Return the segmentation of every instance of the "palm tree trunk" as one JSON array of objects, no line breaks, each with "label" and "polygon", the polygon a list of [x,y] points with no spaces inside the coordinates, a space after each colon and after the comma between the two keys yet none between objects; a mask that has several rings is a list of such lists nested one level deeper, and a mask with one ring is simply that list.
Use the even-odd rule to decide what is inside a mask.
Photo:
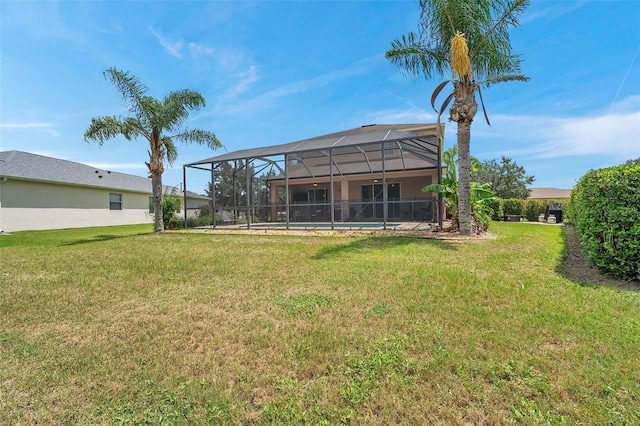
[{"label": "palm tree trunk", "polygon": [[164,156],[163,148],[159,138],[160,132],[154,128],[150,140],[150,158],[149,163],[147,163],[150,173],[152,182],[152,192],[154,200],[154,212],[155,232],[164,232],[163,211],[162,213],[163,201],[163,196],[162,175],[164,171],[164,166],[163,162]]},{"label": "palm tree trunk", "polygon": [[152,174],[151,180],[152,182],[152,190],[154,201],[154,214],[155,232],[164,232],[164,228],[162,207],[163,203],[162,178],[162,174]]},{"label": "palm tree trunk", "polygon": [[457,142],[458,146],[458,208],[459,228],[462,235],[471,235],[471,223],[472,219],[471,204],[470,162],[470,128],[471,126],[469,122],[458,122]]},{"label": "palm tree trunk", "polygon": [[472,231],[472,216],[470,170],[470,130],[473,119],[477,111],[477,104],[475,100],[475,83],[467,78],[454,83],[455,89],[455,100],[450,112],[450,118],[458,124],[457,142],[458,148],[458,205],[459,227],[461,235],[471,235]]}]

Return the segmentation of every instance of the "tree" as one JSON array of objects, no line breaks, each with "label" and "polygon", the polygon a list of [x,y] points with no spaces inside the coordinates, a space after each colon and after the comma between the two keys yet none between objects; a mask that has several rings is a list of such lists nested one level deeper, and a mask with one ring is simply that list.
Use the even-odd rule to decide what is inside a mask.
[{"label": "tree", "polygon": [[[246,206],[246,172],[244,160],[238,160],[235,164],[228,161],[222,162],[215,172],[215,200],[216,208],[225,208],[242,207]],[[211,183],[210,181],[205,189],[205,195],[211,198]],[[253,178],[254,170],[253,165],[249,164],[249,173]]]},{"label": "tree", "polygon": [[[511,53],[508,29],[518,25],[517,16],[524,11],[529,4],[529,0],[420,0],[421,11],[418,34],[411,32],[392,42],[392,46],[385,56],[395,65],[411,76],[424,76],[427,80],[451,71],[454,79],[438,85],[432,95],[431,102],[432,107],[440,93],[449,82],[453,83],[453,91],[445,100],[439,110],[438,120],[453,98],[454,102],[449,112],[449,120],[457,123],[458,166],[459,178],[458,196],[461,234],[469,235],[471,231],[470,127],[477,110],[476,91],[482,99],[480,88],[508,81],[528,81],[527,77],[520,74],[520,57]],[[485,120],[489,121],[485,110]]]},{"label": "tree", "polygon": [[[422,188],[422,192],[435,192],[443,194],[443,198],[448,212],[451,216],[454,229],[459,229],[458,194],[458,181],[456,169],[457,146],[453,146],[443,153],[443,160],[446,170],[444,175],[441,180],[442,184],[432,184]],[[471,182],[472,228],[472,232],[480,232],[487,229],[491,219],[492,211],[490,205],[496,198],[491,190],[491,184],[485,183]],[[471,156],[471,170],[475,172],[479,169],[480,162],[475,158]]]},{"label": "tree", "polygon": [[639,157],[635,159],[630,159],[626,161],[626,162],[622,164],[626,166],[640,165],[640,157]]},{"label": "tree", "polygon": [[527,175],[524,168],[508,157],[502,156],[499,164],[496,160],[485,161],[481,163],[479,170],[472,177],[475,181],[483,183],[490,183],[495,196],[505,199],[513,198],[524,199],[529,197],[529,190],[527,186],[532,184],[536,180],[534,176]]},{"label": "tree", "polygon": [[127,104],[131,116],[123,118],[114,116],[94,117],[84,135],[85,142],[96,142],[102,146],[105,141],[121,135],[128,140],[144,137],[149,143],[149,162],[145,162],[150,173],[154,203],[155,232],[164,232],[162,208],[163,204],[163,193],[162,178],[165,160],[170,166],[178,157],[175,141],[205,145],[213,149],[220,148],[222,145],[213,132],[196,129],[183,129],[182,125],[188,117],[190,110],[197,110],[205,105],[205,100],[200,93],[186,89],[170,92],[161,100],[146,95],[148,89],[134,75],[110,67],[103,74],[118,90]]}]

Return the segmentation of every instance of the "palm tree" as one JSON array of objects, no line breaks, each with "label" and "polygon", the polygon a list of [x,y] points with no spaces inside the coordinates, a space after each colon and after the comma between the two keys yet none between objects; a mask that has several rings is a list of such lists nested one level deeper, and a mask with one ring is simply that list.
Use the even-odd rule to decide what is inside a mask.
[{"label": "palm tree", "polygon": [[162,211],[163,197],[162,177],[165,159],[170,166],[177,158],[177,151],[174,141],[178,140],[187,143],[195,143],[208,146],[212,149],[220,148],[222,145],[213,132],[195,129],[182,129],[182,125],[189,115],[189,110],[197,110],[205,105],[205,100],[201,94],[195,91],[185,89],[171,92],[161,100],[146,95],[148,89],[134,75],[111,67],[104,72],[105,78],[115,85],[125,101],[132,116],[123,118],[114,116],[92,118],[91,123],[84,135],[85,142],[97,142],[100,146],[107,140],[122,135],[128,140],[142,136],[149,141],[149,162],[145,162],[150,172],[154,202],[155,232],[164,232]]},{"label": "palm tree", "polygon": [[[455,145],[445,151],[442,156],[442,160],[445,165],[446,172],[442,177],[440,184],[431,184],[422,188],[422,192],[434,192],[442,194],[448,214],[451,216],[453,229],[458,229],[459,225],[458,198],[458,179],[456,171],[456,158],[458,154],[457,146]],[[479,233],[485,231],[488,227],[491,217],[492,211],[490,207],[491,202],[496,199],[491,189],[491,184],[486,183],[470,182],[471,189],[472,221],[472,233]],[[474,157],[470,157],[471,169],[472,172],[477,172],[480,166],[480,162]]]},{"label": "palm tree", "polygon": [[[507,81],[527,81],[528,77],[520,74],[520,57],[512,54],[508,29],[518,25],[517,16],[523,12],[529,4],[529,0],[420,0],[421,11],[418,35],[411,32],[392,42],[392,46],[385,56],[395,65],[414,77],[423,75],[427,80],[452,71],[453,80],[441,83],[432,94],[431,105],[449,82],[453,82],[453,91],[445,100],[439,110],[438,120],[453,98],[454,102],[449,112],[449,120],[457,123],[458,167],[459,178],[458,194],[460,226],[460,232],[465,235],[471,235],[470,130],[471,124],[477,111],[476,91],[482,100],[480,88]],[[489,121],[485,110],[485,120]]]}]

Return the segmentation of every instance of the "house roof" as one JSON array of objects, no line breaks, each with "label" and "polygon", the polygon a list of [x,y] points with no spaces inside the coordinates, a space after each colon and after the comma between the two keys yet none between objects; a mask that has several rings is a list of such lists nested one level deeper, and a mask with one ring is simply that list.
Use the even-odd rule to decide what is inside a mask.
[{"label": "house roof", "polygon": [[331,149],[337,152],[353,152],[353,148],[358,146],[377,145],[382,142],[397,142],[412,141],[416,150],[432,152],[433,161],[432,168],[437,165],[437,152],[440,146],[440,141],[437,135],[437,124],[395,124],[381,125],[373,124],[316,137],[283,144],[240,150],[220,155],[185,165],[186,167],[207,164],[213,164],[228,161],[258,158],[262,159],[274,156],[280,156],[290,154],[300,154],[299,156],[305,157],[304,153],[324,151]]},{"label": "house roof", "polygon": [[[69,185],[138,192],[151,194],[151,180],[138,176],[106,170],[83,164],[25,152],[13,150],[0,152],[0,177],[4,177],[23,180],[64,184]],[[207,198],[197,194],[187,192],[188,197],[201,198]],[[172,187],[165,186],[165,191],[174,189]]]},{"label": "house roof", "polygon": [[569,198],[571,193],[571,189],[562,189],[545,187],[543,188],[529,188],[530,193],[529,198],[532,199],[565,199]]}]

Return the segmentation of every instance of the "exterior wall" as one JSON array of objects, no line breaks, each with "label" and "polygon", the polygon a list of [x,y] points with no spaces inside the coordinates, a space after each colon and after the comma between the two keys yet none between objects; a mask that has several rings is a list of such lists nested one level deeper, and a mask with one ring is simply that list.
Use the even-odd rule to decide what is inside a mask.
[{"label": "exterior wall", "polygon": [[[401,198],[406,199],[415,198],[436,197],[438,194],[423,193],[422,188],[427,185],[437,182],[437,170],[415,170],[417,171],[395,172],[390,172],[386,174],[386,179],[387,183],[400,183],[401,189]],[[345,176],[334,176],[334,201],[360,200],[362,194],[361,189],[362,185],[370,185],[376,183],[382,183],[382,173],[376,173],[372,174],[368,174]],[[316,188],[323,188],[327,189],[327,196],[329,200],[329,196],[330,183],[327,177],[316,179],[312,178],[296,179],[290,179],[289,185],[292,198],[294,191],[306,192],[308,190]],[[279,187],[284,187],[284,181],[280,180],[272,182],[272,188]],[[348,183],[348,194],[343,194],[342,182],[346,180]]]},{"label": "exterior wall", "polygon": [[[398,220],[417,221],[428,221],[435,220],[437,207],[434,203],[437,197],[436,193],[422,193],[422,187],[437,182],[437,170],[418,170],[386,173],[386,184],[396,183],[400,184],[400,200],[389,200],[388,217]],[[374,203],[362,200],[362,186],[367,185],[382,185],[382,173],[376,173],[334,177],[334,200],[337,205],[336,220],[379,220],[383,214],[382,204],[378,201]],[[330,220],[331,210],[314,204],[329,204],[331,199],[330,190],[330,181],[327,177],[317,178],[292,179],[289,181],[292,212],[291,221],[323,221]],[[295,202],[297,193],[304,199],[307,191],[315,189],[326,189],[326,203],[310,202]],[[271,186],[272,194],[275,187],[284,187],[284,181],[272,181]],[[275,207],[272,207],[272,217],[275,217]]]},{"label": "exterior wall", "polygon": [[[149,214],[149,194],[102,189],[15,180],[10,179],[0,183],[0,230],[9,231],[55,229],[149,223],[153,223],[153,215]],[[122,210],[109,210],[109,193],[122,194]]]},{"label": "exterior wall", "polygon": [[[211,201],[204,199],[188,198],[187,196],[186,203],[187,213],[187,217],[194,217],[198,216],[200,209],[209,209],[210,211],[209,205]],[[185,201],[181,197],[181,203]],[[181,209],[182,211],[182,206]]]}]

